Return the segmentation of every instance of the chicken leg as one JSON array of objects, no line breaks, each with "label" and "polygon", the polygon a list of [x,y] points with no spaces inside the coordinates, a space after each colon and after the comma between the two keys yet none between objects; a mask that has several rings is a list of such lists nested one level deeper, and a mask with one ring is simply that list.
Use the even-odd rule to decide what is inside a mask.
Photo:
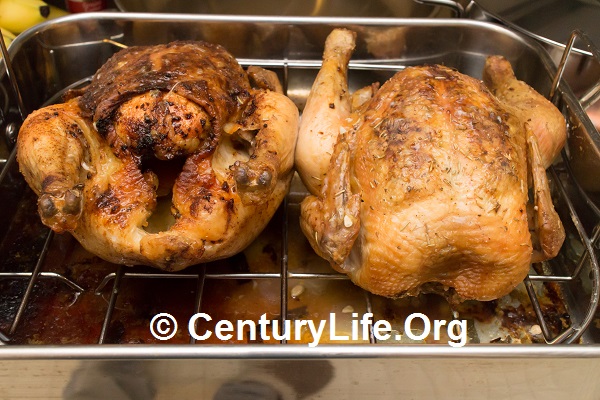
[{"label": "chicken leg", "polygon": [[296,167],[304,184],[311,193],[318,194],[323,183],[324,175],[328,168],[330,159],[339,133],[347,129],[345,120],[351,113],[351,97],[349,92],[347,79],[348,63],[355,46],[356,33],[343,29],[336,29],[330,34],[325,43],[323,62],[306,103],[303,114],[311,117],[301,120],[296,149]]}]

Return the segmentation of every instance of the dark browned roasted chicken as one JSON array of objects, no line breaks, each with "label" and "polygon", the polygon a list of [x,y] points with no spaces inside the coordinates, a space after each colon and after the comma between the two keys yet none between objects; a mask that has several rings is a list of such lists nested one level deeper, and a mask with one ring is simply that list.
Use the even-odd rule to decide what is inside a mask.
[{"label": "dark browned roasted chicken", "polygon": [[[376,294],[392,297],[417,294],[422,291],[445,292],[461,299],[491,300],[505,295],[524,279],[532,262],[555,257],[564,239],[563,228],[551,202],[545,168],[560,149],[565,138],[565,121],[553,105],[523,83],[516,80],[507,61],[500,57],[490,57],[485,67],[486,82],[496,96],[480,81],[440,65],[410,67],[398,73],[378,89],[374,86],[362,90],[352,98],[348,91],[346,70],[354,45],[354,33],[337,29],[326,40],[323,65],[310,94],[302,119],[296,155],[297,168],[311,193],[301,204],[301,226],[315,251],[330,262],[335,269],[349,275],[356,284]],[[528,221],[528,187],[532,187],[535,229],[531,232]]]},{"label": "dark browned roasted chicken", "polygon": [[[39,213],[44,223],[57,232],[70,232],[88,250],[113,263],[150,265],[167,270],[178,270],[193,264],[230,256],[242,250],[265,226],[286,194],[292,175],[294,149],[297,135],[298,111],[294,104],[282,94],[276,74],[254,67],[246,73],[232,56],[219,46],[200,42],[175,42],[170,44],[126,49],[113,56],[95,75],[90,85],[72,96],[69,101],[37,110],[25,120],[18,137],[18,160],[25,179],[39,196]],[[161,206],[161,197],[173,197],[166,207]],[[251,88],[249,76],[258,84],[259,88]]]}]

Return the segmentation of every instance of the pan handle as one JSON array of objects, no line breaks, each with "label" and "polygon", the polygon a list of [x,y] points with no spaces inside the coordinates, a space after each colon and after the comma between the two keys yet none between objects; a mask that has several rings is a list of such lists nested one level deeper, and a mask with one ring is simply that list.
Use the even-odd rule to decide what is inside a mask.
[{"label": "pan handle", "polygon": [[[554,78],[549,96],[550,100],[553,101],[568,60],[569,56],[574,48],[575,40],[579,39],[584,43],[594,59],[600,63],[600,52],[596,46],[588,36],[582,30],[574,30],[571,35],[569,40],[562,55],[562,57],[558,65],[557,72]],[[581,96],[579,100],[583,109],[585,110],[600,98],[600,81],[597,81],[588,91]]]},{"label": "pan handle", "polygon": [[450,0],[413,0],[417,3],[432,6],[438,6],[450,8],[455,14],[455,17],[460,18],[464,16],[465,12],[464,8],[461,4],[456,1]]}]

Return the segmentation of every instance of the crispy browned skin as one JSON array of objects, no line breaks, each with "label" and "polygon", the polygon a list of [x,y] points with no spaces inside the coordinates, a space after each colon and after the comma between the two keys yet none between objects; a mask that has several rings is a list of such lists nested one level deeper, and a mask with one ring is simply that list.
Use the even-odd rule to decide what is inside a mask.
[{"label": "crispy browned skin", "polygon": [[[265,226],[287,193],[292,175],[293,156],[297,132],[298,110],[285,95],[261,88],[251,88],[246,74],[232,57],[220,47],[200,42],[180,42],[172,44],[128,49],[114,56],[100,69],[82,95],[67,102],[35,111],[24,122],[18,137],[18,160],[25,179],[39,196],[39,211],[43,222],[57,232],[71,232],[85,248],[105,259],[114,263],[151,265],[167,270],[178,270],[190,265],[233,255],[247,246]],[[158,179],[169,181],[168,173],[160,170],[161,162],[147,163],[150,158],[165,160],[181,158],[183,166],[170,189]],[[157,192],[163,195],[172,193],[171,212],[149,223],[150,215],[157,210]],[[147,164],[159,169],[154,172],[148,169]]]},{"label": "crispy browned skin", "polygon": [[[339,136],[319,196],[308,196],[301,205],[301,226],[314,249],[336,269],[349,275],[356,284],[376,294],[392,297],[416,294],[423,290],[447,291],[451,287],[461,299],[491,300],[505,295],[524,279],[529,269],[534,249],[528,224],[528,170],[532,170],[539,218],[546,228],[540,226],[541,253],[547,258],[557,253],[564,237],[561,224],[553,208],[535,137],[520,119],[479,81],[446,67],[436,65],[408,68],[398,73],[381,87],[370,100],[361,101],[340,131],[325,133]],[[305,113],[302,120],[312,117]]]},{"label": "crispy browned skin", "polygon": [[318,194],[323,184],[324,174],[328,168],[331,155],[339,132],[351,110],[351,97],[349,92],[347,74],[349,61],[355,46],[355,33],[345,29],[335,29],[327,39],[323,56],[323,64],[313,84],[304,109],[303,115],[311,116],[301,120],[299,137],[296,152],[296,167],[304,184],[312,194]]},{"label": "crispy browned skin", "polygon": [[[203,42],[189,42],[182,41],[156,46],[132,47],[120,51],[117,56],[110,59],[98,70],[89,86],[81,97],[79,102],[84,116],[92,118],[101,134],[107,134],[111,129],[115,110],[124,102],[140,94],[161,91],[174,93],[186,98],[201,107],[211,119],[214,137],[219,133],[226,118],[238,111],[241,105],[248,99],[250,87],[247,76],[232,55],[220,46]],[[142,135],[147,130],[134,130],[131,134]]]},{"label": "crispy browned skin", "polygon": [[489,56],[486,60],[483,72],[483,79],[485,84],[497,98],[507,105],[513,107],[512,112],[522,121],[527,124],[536,137],[540,151],[544,168],[548,168],[564,146],[567,136],[565,119],[561,112],[548,100],[524,82],[517,79],[508,60],[501,56]]}]

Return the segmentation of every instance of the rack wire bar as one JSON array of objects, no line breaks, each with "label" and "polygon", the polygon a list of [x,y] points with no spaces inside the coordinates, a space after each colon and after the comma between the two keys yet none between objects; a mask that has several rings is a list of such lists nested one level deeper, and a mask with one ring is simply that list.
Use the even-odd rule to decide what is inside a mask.
[{"label": "rack wire bar", "polygon": [[84,41],[69,43],[62,43],[58,45],[50,44],[43,42],[40,43],[40,45],[51,52],[58,49],[76,48],[83,47],[92,46],[96,46],[102,44],[109,44],[118,48],[124,48],[129,47],[121,43],[117,40],[121,40],[125,37],[123,33],[118,34],[114,35],[97,40],[92,40]]},{"label": "rack wire bar", "polygon": [[286,196],[283,202],[283,208],[282,239],[281,244],[282,248],[281,267],[280,294],[280,333],[282,336],[281,343],[284,344],[287,342],[285,332],[286,326],[285,322],[287,318],[287,312],[288,304],[287,300],[288,286],[288,237],[288,201]]},{"label": "rack wire bar", "polygon": [[[282,273],[232,273],[204,272],[204,279],[217,280],[237,280],[260,279],[282,279]],[[123,272],[123,278],[146,279],[197,279],[198,275],[189,273],[133,272]],[[346,275],[335,272],[329,273],[297,273],[289,271],[283,275],[289,279],[306,279],[349,280],[350,278]],[[95,290],[95,294],[100,294],[107,284],[117,276],[114,272],[106,275]]]},{"label": "rack wire bar", "polygon": [[[281,278],[280,281],[280,333],[282,338],[280,341],[281,344],[286,344],[287,342],[285,329],[288,312],[288,280],[289,276],[288,263],[288,231],[288,221],[289,215],[288,204],[289,192],[284,198],[282,205],[283,209],[282,222],[282,230],[281,251],[282,253],[280,263]],[[285,94],[288,95],[289,77],[289,61],[286,57],[283,64],[283,82],[282,86]]]},{"label": "rack wire bar", "polygon": [[528,295],[532,301],[532,306],[536,315],[544,337],[547,342],[549,341],[552,336],[552,334],[545,320],[541,306],[537,298],[534,287],[530,278],[526,276],[524,283]]},{"label": "rack wire bar", "polygon": [[[198,281],[196,289],[196,294],[194,304],[194,313],[198,313],[201,311],[203,291],[204,289],[206,271],[206,267],[207,266],[203,265],[198,273],[197,278]],[[190,344],[196,344],[196,338],[190,335]]]},{"label": "rack wire bar", "polygon": [[[281,273],[222,273],[204,272],[204,279],[218,279],[222,280],[231,279],[235,280],[240,279],[281,279]],[[156,279],[197,279],[199,274],[189,273],[183,273],[139,272],[122,272],[122,278]],[[101,292],[108,283],[116,278],[117,274],[113,272],[106,275],[95,290],[95,294],[100,294]]]},{"label": "rack wire bar", "polygon": [[8,171],[10,170],[13,163],[16,162],[16,146],[11,152],[8,158],[4,164],[4,165],[0,171],[0,184],[2,184],[4,180],[8,175]]},{"label": "rack wire bar", "polygon": [[44,262],[50,247],[54,234],[52,230],[48,233],[42,249],[30,278],[28,282],[26,290],[22,298],[12,324],[9,330],[9,335],[14,334],[21,319],[24,311],[28,303],[42,266]]},{"label": "rack wire bar", "polygon": [[[579,277],[581,271],[589,260],[589,253],[587,248],[585,248],[584,251],[580,257],[576,267],[572,274],[566,276],[544,275],[529,275],[528,278],[532,281],[561,282],[569,282],[574,280]],[[594,227],[590,240],[593,246],[597,246],[600,242],[600,223]]]},{"label": "rack wire bar", "polygon": [[[368,291],[363,291],[365,299],[366,312],[372,314],[373,314],[373,311],[371,299],[371,295]],[[372,324],[369,328],[369,343],[374,344],[378,343],[373,330],[374,329],[373,325]]]},{"label": "rack wire bar", "polygon": [[120,265],[116,273],[112,289],[110,298],[101,330],[98,341],[98,344],[104,344],[109,327],[116,304],[117,299],[120,289],[123,275],[124,271],[124,266]]},{"label": "rack wire bar", "polygon": [[4,332],[0,330],[0,345],[4,345],[9,343],[7,342],[10,342],[10,337],[4,333]]},{"label": "rack wire bar", "polygon": [[[284,65],[290,69],[318,69],[322,66],[322,61],[308,60],[275,60],[253,59],[238,59],[239,64],[245,67],[252,65],[266,68],[281,67]],[[349,63],[349,68],[353,70],[383,70],[396,71],[403,70],[406,66],[398,64],[398,61],[390,59],[391,60],[385,62],[368,60],[352,62]],[[401,61],[405,62],[408,60],[403,60]]]},{"label": "rack wire bar", "polygon": [[[55,279],[73,289],[79,293],[84,293],[85,289],[76,283],[69,279],[63,275],[55,272],[50,272],[42,271],[38,273],[38,278],[50,278]],[[0,272],[0,279],[31,279],[33,272]]]},{"label": "rack wire bar", "polygon": [[92,76],[86,77],[72,83],[56,93],[47,100],[43,105],[44,106],[54,104],[61,101],[63,95],[67,92],[74,89],[83,87],[88,84],[92,81]]},{"label": "rack wire bar", "polygon": [[[588,236],[581,220],[575,210],[574,204],[568,196],[566,191],[559,179],[555,169],[551,167],[550,171],[558,189],[569,210],[572,221],[589,256],[591,272],[592,287],[587,311],[585,317],[581,323],[572,325],[562,333],[548,343],[572,343],[579,339],[592,321],[599,304],[600,298],[600,267],[594,251],[592,242]],[[543,319],[543,316],[538,315],[538,319]],[[534,298],[537,303],[537,297]]]}]

